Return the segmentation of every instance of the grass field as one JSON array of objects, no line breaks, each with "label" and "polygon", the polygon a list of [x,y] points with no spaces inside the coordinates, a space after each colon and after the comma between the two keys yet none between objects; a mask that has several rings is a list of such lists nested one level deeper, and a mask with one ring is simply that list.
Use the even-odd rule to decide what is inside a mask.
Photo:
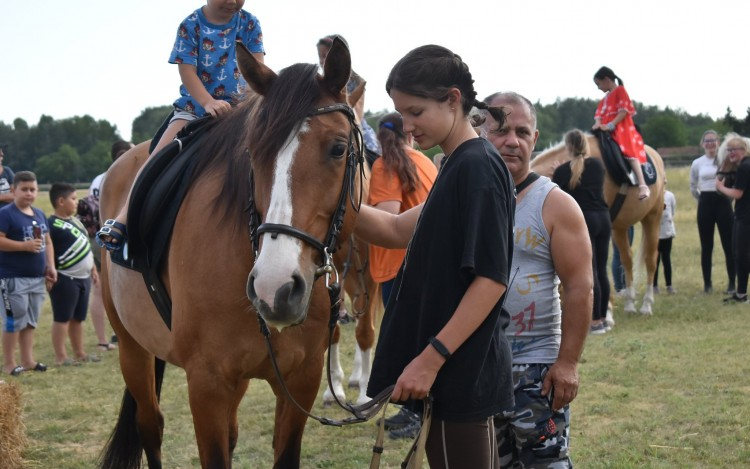
[{"label": "grass field", "polygon": [[[625,315],[616,304],[614,331],[602,336],[589,336],[580,369],[582,387],[572,406],[572,454],[577,468],[746,468],[750,459],[750,410],[750,366],[745,354],[750,307],[746,305],[723,306],[721,293],[703,295],[697,229],[695,225],[696,204],[688,190],[688,168],[668,168],[669,187],[677,198],[677,235],[673,249],[674,284],[677,295],[657,295],[653,316]],[[27,468],[91,469],[113,426],[123,389],[116,352],[103,353],[103,361],[74,368],[52,368],[46,373],[26,373],[14,381],[20,384],[24,399],[24,419],[30,443],[24,454]],[[367,468],[377,430],[372,422],[339,429],[309,421],[303,442],[302,468]],[[266,382],[253,382],[240,409],[240,439],[234,458],[234,468],[268,468],[272,466],[273,397]],[[163,452],[165,469],[199,468],[183,370],[169,367],[161,397],[166,423]],[[37,358],[49,364],[54,361],[50,340],[51,311],[45,306],[35,348]],[[406,450],[408,442],[387,442],[381,468],[398,468]],[[714,287],[718,290],[724,289],[726,281],[718,236],[714,256]],[[344,363],[351,366],[352,325],[345,327],[343,350],[348,350]],[[337,418],[342,415],[318,403],[313,412]],[[96,342],[90,322],[85,333],[92,352]],[[49,211],[46,194],[42,194],[37,205]]]}]

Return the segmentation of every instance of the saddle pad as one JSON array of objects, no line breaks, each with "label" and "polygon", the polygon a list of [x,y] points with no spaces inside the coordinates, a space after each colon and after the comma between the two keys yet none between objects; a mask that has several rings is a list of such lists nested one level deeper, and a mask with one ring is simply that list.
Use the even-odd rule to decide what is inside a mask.
[{"label": "saddle pad", "polygon": [[[629,175],[633,171],[623,157],[618,145],[612,137],[610,133],[595,129],[594,134],[599,143],[603,161],[607,169],[608,173],[617,184],[638,185],[633,183]],[[647,154],[647,161],[641,165],[642,170],[646,184],[650,186],[656,182],[657,173],[651,156]]]}]

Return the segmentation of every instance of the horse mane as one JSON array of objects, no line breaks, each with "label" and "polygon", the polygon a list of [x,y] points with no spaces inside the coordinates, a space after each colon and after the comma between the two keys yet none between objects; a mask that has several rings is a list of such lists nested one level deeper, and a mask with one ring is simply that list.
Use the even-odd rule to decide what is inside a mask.
[{"label": "horse mane", "polygon": [[247,205],[251,196],[249,181],[251,158],[258,164],[270,164],[294,130],[298,128],[309,114],[320,97],[320,90],[317,80],[317,66],[312,64],[296,64],[282,70],[265,97],[254,93],[241,96],[238,106],[216,119],[214,127],[206,132],[205,136],[196,143],[196,166],[191,177],[191,185],[204,174],[218,172],[225,179],[214,200],[214,207],[217,213],[222,213],[222,222],[232,222],[237,227],[247,226]]}]

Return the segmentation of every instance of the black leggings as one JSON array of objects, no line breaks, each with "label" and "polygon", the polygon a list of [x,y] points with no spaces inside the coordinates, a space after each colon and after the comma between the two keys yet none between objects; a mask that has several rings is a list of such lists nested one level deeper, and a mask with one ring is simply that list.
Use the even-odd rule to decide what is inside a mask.
[{"label": "black leggings", "polygon": [[732,235],[733,213],[731,202],[728,198],[717,192],[702,192],[699,197],[697,213],[697,220],[701,249],[701,264],[704,283],[704,287],[712,286],[712,255],[714,244],[714,237],[715,231],[714,226],[718,227],[719,234],[724,254],[729,285],[733,285],[735,278],[735,266],[732,254]]},{"label": "black leggings", "polygon": [[665,283],[667,287],[672,286],[672,277],[671,254],[672,244],[673,238],[668,238],[664,239],[659,239],[658,246],[658,253],[656,265],[656,269],[654,275],[653,286],[658,287],[658,282],[659,264],[662,263],[664,267],[664,273]]},{"label": "black leggings", "polygon": [[737,286],[736,290],[737,294],[747,294],[748,278],[750,271],[750,222],[734,220],[734,234],[733,238],[734,244],[734,257],[736,265],[737,279]]},{"label": "black leggings", "polygon": [[607,261],[609,254],[609,248],[611,236],[611,224],[608,211],[600,210],[598,211],[584,211],[583,213],[591,241],[592,249],[592,265],[594,276],[594,289],[593,320],[605,319],[610,295],[610,282],[607,273]]}]

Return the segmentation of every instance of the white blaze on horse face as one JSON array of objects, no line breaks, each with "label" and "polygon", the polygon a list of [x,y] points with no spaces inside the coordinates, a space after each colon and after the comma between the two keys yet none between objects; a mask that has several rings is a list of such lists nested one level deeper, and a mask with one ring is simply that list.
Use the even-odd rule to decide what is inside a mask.
[{"label": "white blaze on horse face", "polygon": [[[254,286],[258,299],[264,301],[273,309],[277,290],[282,286],[292,281],[292,275],[308,274],[302,270],[299,262],[303,242],[296,237],[280,234],[274,238],[271,233],[263,233],[262,248],[253,270],[257,273]],[[300,145],[300,136],[309,130],[309,126],[305,123],[296,134],[292,134],[277,157],[274,172],[270,201],[265,223],[277,224],[291,226],[293,217],[293,209],[291,187],[291,171],[297,151]],[[305,302],[304,307],[310,295],[306,295]]]}]

